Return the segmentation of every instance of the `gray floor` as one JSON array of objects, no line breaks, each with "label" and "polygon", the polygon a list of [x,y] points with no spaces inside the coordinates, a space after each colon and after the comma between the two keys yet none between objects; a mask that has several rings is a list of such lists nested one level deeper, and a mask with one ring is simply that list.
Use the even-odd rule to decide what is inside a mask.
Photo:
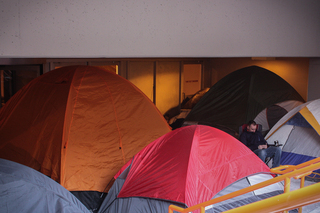
[{"label": "gray floor", "polygon": [[[306,206],[303,207],[302,210],[303,213],[320,213],[320,202]],[[300,181],[299,179],[297,180],[293,178],[291,178],[291,184],[290,191],[295,190],[300,188]],[[316,183],[317,182],[306,180],[305,181],[305,186],[308,186]],[[319,193],[320,195],[320,192]]]}]

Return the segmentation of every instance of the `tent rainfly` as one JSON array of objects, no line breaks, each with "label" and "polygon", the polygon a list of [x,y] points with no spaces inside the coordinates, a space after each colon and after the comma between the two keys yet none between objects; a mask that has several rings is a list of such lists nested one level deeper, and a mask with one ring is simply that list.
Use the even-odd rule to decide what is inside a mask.
[{"label": "tent rainfly", "polygon": [[0,157],[17,162],[35,169],[52,178],[70,191],[94,191],[103,192],[110,181],[120,168],[145,146],[159,137],[171,131],[166,121],[155,106],[140,90],[127,80],[112,72],[94,66],[69,66],[56,69],[44,74],[30,82],[13,96],[0,111]]},{"label": "tent rainfly", "polygon": [[225,187],[239,179],[258,172],[268,172],[270,168],[262,161],[250,150],[238,140],[226,133],[220,130],[209,126],[201,125],[193,125],[179,128],[172,131],[159,138],[150,144],[133,157],[132,161],[123,167],[115,177],[117,179],[102,204],[99,212],[103,213],[110,212],[167,212],[169,204],[175,204],[182,207],[189,207],[208,200]]},{"label": "tent rainfly", "polygon": [[302,104],[303,102],[293,100],[289,100],[287,101],[286,101],[269,106],[260,112],[255,118],[256,123],[260,124],[262,127],[262,135],[266,135],[271,128],[287,113],[291,110],[298,106]]},{"label": "tent rainfly", "polygon": [[[282,183],[283,182],[279,182],[274,184],[261,188],[239,196],[208,206],[204,209],[206,213],[218,213],[222,212],[258,201],[282,194],[284,191],[284,187]],[[212,198],[213,199],[242,189],[268,180],[274,177],[269,173],[254,173],[256,174],[249,175],[234,182],[228,186],[223,189]],[[297,212],[296,210],[289,212]]]},{"label": "tent rainfly", "polygon": [[80,201],[67,190],[59,184],[53,180],[39,172],[29,167],[4,159],[0,159],[0,212],[17,212],[21,213],[28,212],[41,212],[54,213],[58,212],[69,213],[77,213],[79,212],[86,213],[90,212]]},{"label": "tent rainfly", "polygon": [[[268,143],[272,143],[277,140],[281,144],[283,144],[282,148],[281,165],[296,165],[311,160],[315,158],[320,157],[320,98],[300,105],[290,111],[277,122],[265,137]],[[309,177],[319,178],[319,170]]]},{"label": "tent rainfly", "polygon": [[301,102],[305,102],[300,95],[292,86],[279,76],[269,70],[256,66],[251,66],[240,69],[229,74],[220,80],[210,88],[210,89],[200,100],[194,107],[187,116],[185,120],[186,123],[198,122],[200,124],[204,124],[212,126],[223,126],[231,129],[236,132],[238,132],[240,126],[250,120],[252,120],[264,109],[274,104],[289,100],[296,100]]}]

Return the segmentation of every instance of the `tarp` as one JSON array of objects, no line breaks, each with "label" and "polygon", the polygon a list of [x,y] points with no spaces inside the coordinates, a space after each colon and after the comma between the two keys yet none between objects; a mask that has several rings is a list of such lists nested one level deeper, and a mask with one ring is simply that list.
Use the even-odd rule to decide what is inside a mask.
[{"label": "tarp", "polygon": [[[127,173],[126,177],[116,176],[116,182],[120,178],[121,182],[109,191],[118,191],[118,195],[107,197],[101,207],[99,212],[152,212],[161,212],[161,209],[166,209],[172,203],[180,203],[180,205],[191,206],[208,200],[225,187],[235,181],[248,175],[260,172],[268,172],[269,169],[265,163],[258,158],[255,154],[239,141],[225,132],[209,126],[201,125],[194,125],[179,128],[170,132],[156,140],[135,155],[131,163],[129,172],[125,169],[129,167],[127,164],[121,171]],[[117,186],[117,190],[113,189]]]},{"label": "tarp", "polygon": [[[281,161],[281,165],[295,165],[311,160],[315,158],[320,157],[320,98],[300,105],[290,111],[277,122],[265,137],[268,143],[272,143],[277,140],[281,144],[283,144],[282,149]],[[318,169],[316,173],[320,172]]]},{"label": "tarp", "polygon": [[89,210],[75,197],[67,190],[59,184],[53,180],[39,172],[29,167],[4,159],[0,159],[0,212],[5,212],[9,213],[13,212],[17,212],[21,213],[26,212],[39,212],[54,213],[58,212],[65,213],[89,213]]},{"label": "tarp", "polygon": [[264,109],[274,104],[289,100],[295,100],[305,102],[299,94],[292,86],[279,76],[269,70],[256,66],[251,66],[240,69],[229,74],[220,80],[210,88],[210,90],[204,95],[187,116],[185,120],[187,122],[192,121],[206,123],[211,126],[218,125],[224,126],[232,129],[237,132],[239,127],[250,120],[252,120]]},{"label": "tarp", "polygon": [[15,94],[0,111],[0,157],[26,165],[39,171],[55,180],[70,191],[97,191],[102,192],[119,169],[137,153],[148,144],[171,130],[166,121],[154,105],[140,90],[127,80],[116,74],[97,67],[87,66],[70,66],[57,69],[44,74],[32,81]]}]

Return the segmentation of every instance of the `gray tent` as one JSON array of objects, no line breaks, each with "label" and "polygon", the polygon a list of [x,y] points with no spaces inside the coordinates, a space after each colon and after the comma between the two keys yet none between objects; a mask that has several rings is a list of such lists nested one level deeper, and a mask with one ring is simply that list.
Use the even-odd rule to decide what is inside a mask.
[{"label": "gray tent", "polygon": [[300,105],[304,103],[303,102],[294,100],[287,100],[270,106],[261,111],[255,118],[254,121],[262,126],[262,134],[265,136],[272,127],[286,114],[291,110]]},{"label": "gray tent", "polygon": [[[313,159],[319,157],[320,157],[320,99],[316,99],[300,105],[290,111],[278,121],[265,137],[269,144],[273,142],[273,141],[278,140],[280,144],[283,144],[280,165],[297,165]],[[316,181],[320,181],[320,169],[314,171],[309,177]]]},{"label": "gray tent", "polygon": [[15,212],[41,212],[52,213],[56,212],[67,213],[80,212],[85,213],[90,211],[74,196],[67,190],[55,181],[39,172],[31,168],[8,160],[0,159],[0,212],[6,212],[10,213]]},{"label": "gray tent", "polygon": [[131,164],[123,171],[115,181],[113,185],[109,191],[100,208],[98,213],[105,213],[124,212],[128,213],[145,212],[167,212],[169,205],[173,204],[183,208],[187,207],[186,205],[176,202],[157,199],[152,199],[143,197],[139,197],[117,198],[117,197],[124,183],[131,168]]},{"label": "gray tent", "polygon": [[[205,207],[205,213],[216,213],[225,211],[255,202],[268,198],[278,195],[283,193],[284,187],[281,181],[277,183],[273,184],[259,189],[239,196]],[[222,196],[239,190],[262,182],[274,177],[268,173],[255,173],[257,174],[250,175],[239,180],[233,183],[226,187],[214,196],[213,199]],[[290,213],[297,212],[297,210],[291,210]]]}]

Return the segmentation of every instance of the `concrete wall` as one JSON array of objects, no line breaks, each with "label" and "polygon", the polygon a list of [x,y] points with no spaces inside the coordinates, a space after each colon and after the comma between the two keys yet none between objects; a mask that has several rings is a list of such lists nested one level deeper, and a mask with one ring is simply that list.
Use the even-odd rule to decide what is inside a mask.
[{"label": "concrete wall", "polygon": [[88,57],[92,58],[103,57],[228,57],[249,57],[253,56],[290,57],[320,57],[320,51],[320,15],[319,11],[320,1],[312,0],[172,0],[137,0],[133,1],[121,0],[114,1],[96,0],[91,1],[85,0],[52,0],[48,1],[38,0],[1,0],[0,5],[0,57],[7,58],[32,57],[67,58]]},{"label": "concrete wall", "polygon": [[[123,0],[114,1],[96,0],[91,1],[85,0],[53,0],[49,1],[35,0],[1,0],[0,5],[0,60],[27,58],[93,58],[168,58],[172,57],[207,58],[216,58],[204,66],[205,80],[202,86],[207,87],[213,84],[231,71],[253,64],[267,68],[278,74],[286,80],[307,100],[320,98],[319,92],[320,24],[320,1],[314,0],[175,0],[168,1],[142,0],[131,1]],[[255,62],[251,61],[221,65],[223,57],[233,58],[254,57],[289,57],[301,57],[300,62],[289,66],[285,65],[285,71],[278,65],[283,62],[277,61],[272,65],[268,62]],[[304,61],[311,57],[309,69]],[[150,93],[148,97],[152,100],[154,95],[162,95]],[[131,75],[142,75],[137,71]],[[148,86],[153,87],[152,83]]]}]

